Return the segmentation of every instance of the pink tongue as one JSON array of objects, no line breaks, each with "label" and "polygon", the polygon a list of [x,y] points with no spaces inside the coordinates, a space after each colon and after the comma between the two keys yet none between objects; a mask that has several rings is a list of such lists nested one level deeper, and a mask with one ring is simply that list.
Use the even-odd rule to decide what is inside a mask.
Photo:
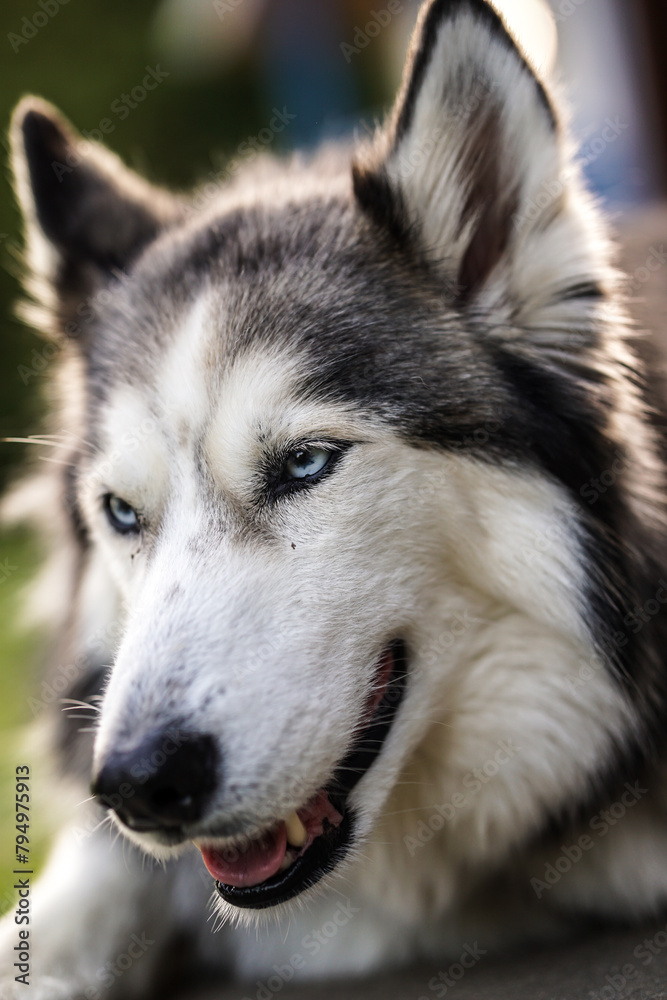
[{"label": "pink tongue", "polygon": [[279,869],[286,854],[287,840],[285,823],[281,822],[274,829],[263,834],[261,838],[249,841],[243,849],[232,846],[225,849],[219,849],[202,847],[201,851],[204,862],[211,875],[218,881],[236,887],[242,887],[258,885],[273,876]]}]

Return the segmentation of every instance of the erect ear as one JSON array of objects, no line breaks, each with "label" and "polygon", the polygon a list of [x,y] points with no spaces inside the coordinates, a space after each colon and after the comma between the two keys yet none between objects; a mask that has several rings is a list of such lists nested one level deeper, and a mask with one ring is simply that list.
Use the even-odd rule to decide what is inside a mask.
[{"label": "erect ear", "polygon": [[25,221],[28,264],[30,269],[26,284],[34,296],[48,311],[48,317],[41,316],[42,322],[53,322],[75,331],[76,326],[65,321],[77,304],[120,276],[179,210],[177,201],[165,192],[155,189],[124,166],[116,156],[97,143],[82,139],[51,105],[35,97],[27,97],[20,102],[13,115],[11,127],[12,163],[18,197]]},{"label": "erect ear", "polygon": [[453,289],[459,301],[466,304],[493,281],[499,268],[509,267],[518,242],[525,237],[524,224],[532,227],[531,207],[546,191],[547,211],[557,215],[564,191],[560,181],[563,166],[562,137],[556,113],[543,86],[492,6],[482,0],[431,0],[424,4],[412,41],[401,89],[391,117],[372,148],[360,152],[353,169],[354,190],[363,208],[400,238],[415,240],[426,257],[437,263],[445,285]]}]

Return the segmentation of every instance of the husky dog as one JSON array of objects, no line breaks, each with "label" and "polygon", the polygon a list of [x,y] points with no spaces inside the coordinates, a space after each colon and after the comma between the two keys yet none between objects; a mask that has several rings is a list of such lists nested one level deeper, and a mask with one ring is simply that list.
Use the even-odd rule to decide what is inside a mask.
[{"label": "husky dog", "polygon": [[[667,903],[667,835],[664,755],[667,570],[661,430],[629,338],[620,280],[600,217],[581,182],[560,109],[491,6],[482,0],[432,0],[423,6],[394,111],[371,144],[286,162],[257,162],[229,183],[185,199],[152,188],[96,143],[81,140],[50,105],[29,97],[18,106],[12,126],[14,169],[26,225],[33,321],[61,342],[58,492],[40,494],[40,517],[57,525],[62,623],[53,684],[70,676],[69,702],[97,708],[94,742],[73,723],[60,734],[65,765],[98,800],[75,811],[33,893],[29,941],[32,1000],[165,995],[164,970],[266,980],[363,972],[420,957],[478,956],[532,938],[559,935],[591,919],[642,918]],[[2,929],[3,999],[24,994],[13,967],[18,929],[10,913]],[[104,809],[126,837],[111,838]]]}]

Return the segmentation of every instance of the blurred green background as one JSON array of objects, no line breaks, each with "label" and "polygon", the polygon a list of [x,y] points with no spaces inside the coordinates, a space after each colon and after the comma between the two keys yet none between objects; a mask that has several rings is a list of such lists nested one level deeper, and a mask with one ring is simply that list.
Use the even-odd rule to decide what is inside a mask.
[{"label": "blurred green background", "polygon": [[[186,189],[220,170],[245,140],[265,128],[277,107],[297,116],[270,145],[274,152],[369,128],[394,92],[419,0],[402,0],[387,21],[388,0],[155,0],[2,0],[0,7],[0,132],[5,135],[12,108],[25,93],[36,93],[55,103],[79,130],[94,131],[106,117],[113,125],[105,141],[132,166],[159,183]],[[587,0],[587,4],[564,6],[563,0],[550,0],[560,33],[561,53],[575,105],[575,129],[582,144],[596,135],[606,116],[627,115],[628,126],[618,143],[587,166],[590,181],[613,207],[652,199],[660,192],[662,179],[657,164],[664,146],[665,76],[648,58],[652,27],[664,13],[664,0]],[[24,758],[21,740],[31,716],[28,698],[36,689],[44,637],[18,627],[20,592],[40,562],[37,544],[26,529],[0,534],[0,889],[0,911],[7,906],[13,848],[13,800],[9,780]],[[13,305],[20,296],[21,250],[20,226],[5,154],[0,179],[0,310],[2,363],[0,367],[0,438],[20,436],[39,430],[48,371],[27,376],[42,341],[13,317]],[[0,443],[0,489],[12,479],[26,456],[23,445]],[[520,26],[545,7],[546,0],[504,0]],[[148,66],[168,75],[156,89],[135,97]],[[365,28],[381,20],[382,30]]]}]

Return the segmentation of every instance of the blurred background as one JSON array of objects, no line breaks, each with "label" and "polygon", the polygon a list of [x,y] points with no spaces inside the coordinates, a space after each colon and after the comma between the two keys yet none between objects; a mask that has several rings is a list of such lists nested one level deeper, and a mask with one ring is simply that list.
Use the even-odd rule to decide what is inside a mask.
[{"label": "blurred background", "polygon": [[[83,134],[102,139],[132,166],[156,182],[182,189],[223,177],[261,150],[280,152],[372,129],[396,90],[409,36],[420,5],[418,0],[51,0],[2,0],[0,7],[0,127],[5,135],[12,108],[24,93],[36,93],[55,103]],[[572,108],[574,133],[589,181],[616,220],[654,204],[667,194],[667,3],[658,0],[496,0],[535,63],[557,79]],[[20,591],[40,560],[29,533],[5,530],[0,536],[0,837],[9,856],[0,858],[0,911],[10,905],[10,793],[5,784],[13,770],[25,725],[32,717],[30,698],[37,690],[41,637],[17,626]],[[13,306],[20,294],[20,221],[13,198],[6,155],[0,179],[0,320],[2,327],[0,378],[0,438],[25,436],[38,430],[50,365],[43,360],[41,340],[12,317]],[[25,457],[24,445],[0,442],[0,485],[11,482]],[[280,131],[268,126],[277,113],[284,126]]]}]

